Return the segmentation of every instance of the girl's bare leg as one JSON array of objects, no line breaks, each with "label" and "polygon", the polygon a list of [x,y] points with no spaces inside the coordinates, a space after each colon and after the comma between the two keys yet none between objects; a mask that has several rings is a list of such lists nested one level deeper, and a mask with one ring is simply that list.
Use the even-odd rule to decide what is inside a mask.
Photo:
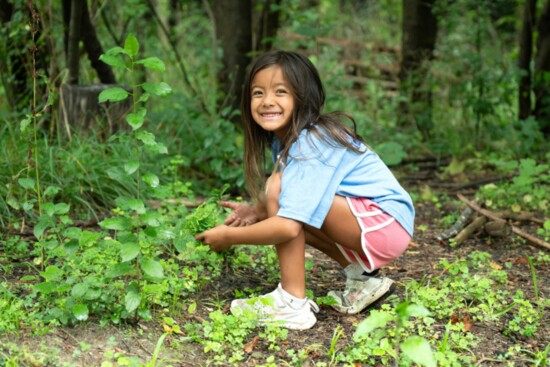
[{"label": "girl's bare leg", "polygon": [[328,237],[320,230],[306,225],[305,228],[306,243],[311,246],[319,250],[337,262],[343,267],[345,267],[351,263],[345,258],[345,257],[340,250],[336,247],[335,242]]},{"label": "girl's bare leg", "polygon": [[[281,285],[284,290],[295,297],[300,298],[305,298],[305,291],[306,287],[305,280],[305,233],[303,229],[298,237],[283,243],[275,245],[278,256],[281,273]],[[268,217],[275,216],[279,209],[278,199],[280,192],[280,173],[275,173],[270,178],[266,186],[267,197],[266,202]]]}]

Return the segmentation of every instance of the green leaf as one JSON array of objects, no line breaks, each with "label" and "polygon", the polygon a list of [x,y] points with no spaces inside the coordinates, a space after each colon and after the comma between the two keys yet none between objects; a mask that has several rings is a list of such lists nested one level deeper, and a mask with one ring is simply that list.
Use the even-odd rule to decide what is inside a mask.
[{"label": "green leaf", "polygon": [[143,214],[141,218],[142,222],[151,227],[158,227],[162,224],[163,220],[163,217],[161,213],[153,211],[149,211],[149,212]]},{"label": "green leaf", "polygon": [[376,310],[374,310],[368,317],[359,324],[356,330],[353,338],[356,342],[362,337],[368,334],[374,330],[378,328],[384,328],[388,322],[390,322],[394,317],[390,314]]},{"label": "green leaf", "polygon": [[102,91],[99,95],[98,98],[99,103],[102,103],[108,101],[112,102],[116,102],[121,101],[127,98],[129,94],[125,89],[118,87],[112,87]]},{"label": "green leaf", "polygon": [[73,287],[71,291],[71,294],[74,298],[79,299],[84,299],[89,289],[89,285],[86,283],[78,283],[73,286]]},{"label": "green leaf", "polygon": [[127,174],[131,175],[137,171],[137,170],[140,166],[140,162],[136,160],[132,160],[124,164],[124,169]]},{"label": "green leaf", "polygon": [[114,54],[102,54],[99,59],[104,62],[104,63],[114,67],[119,68],[125,69],[127,67],[123,59],[121,59],[118,55]]},{"label": "green leaf", "polygon": [[165,71],[165,64],[159,58],[155,57],[150,57],[136,61],[137,64],[141,64],[150,69],[157,70],[162,72]]},{"label": "green leaf", "polygon": [[119,167],[112,167],[107,170],[107,173],[108,177],[112,179],[121,183],[126,183],[127,181],[127,175],[125,171]]},{"label": "green leaf", "polygon": [[161,263],[155,260],[149,258],[145,258],[141,261],[140,266],[141,264],[141,269],[148,275],[154,278],[162,278],[164,277],[163,273],[163,269]]},{"label": "green leaf", "polygon": [[88,319],[89,313],[88,307],[84,304],[78,304],[74,306],[72,310],[73,314],[78,321],[85,321]]},{"label": "green leaf", "polygon": [[128,243],[122,245],[120,254],[122,262],[126,262],[130,261],[138,256],[140,252],[141,248],[141,246],[137,243]]},{"label": "green leaf", "polygon": [[56,284],[52,282],[41,282],[43,283],[38,283],[34,285],[34,289],[37,291],[42,293],[46,295],[55,292],[58,288]]},{"label": "green leaf", "polygon": [[151,173],[148,173],[143,176],[143,181],[148,185],[153,188],[157,187],[159,184],[159,179],[155,174]]},{"label": "green leaf", "polygon": [[28,127],[31,123],[32,120],[30,115],[27,115],[27,117],[20,121],[20,130],[23,134],[25,132]]},{"label": "green leaf", "polygon": [[47,228],[51,227],[56,223],[53,223],[52,219],[46,215],[41,215],[38,222],[33,229],[33,233],[35,237],[39,240],[41,240],[40,239]]},{"label": "green leaf", "polygon": [[121,263],[114,265],[108,272],[107,270],[106,277],[109,278],[114,278],[125,275],[129,273],[134,269],[130,264],[126,263]]},{"label": "green leaf", "polygon": [[56,266],[52,265],[51,265],[46,268],[44,272],[40,272],[40,275],[47,281],[58,281],[62,278],[63,272],[63,271]]},{"label": "green leaf", "polygon": [[415,363],[422,366],[431,367],[436,367],[437,365],[433,352],[429,343],[427,340],[419,336],[414,335],[407,338],[404,342],[400,344],[401,349],[405,355]]},{"label": "green leaf", "polygon": [[155,135],[147,131],[142,130],[135,133],[136,138],[141,141],[146,145],[154,145],[156,144]]},{"label": "green leaf", "polygon": [[136,130],[140,128],[143,124],[145,120],[145,116],[147,112],[147,110],[143,108],[141,108],[135,113],[130,113],[126,116],[126,120],[133,130]]},{"label": "green leaf", "polygon": [[34,190],[35,184],[35,180],[31,178],[20,178],[22,179],[18,179],[18,181],[19,185],[25,189],[30,190]]},{"label": "green leaf", "polygon": [[167,83],[163,82],[156,84],[146,82],[142,84],[142,88],[147,92],[151,94],[164,97],[169,95],[172,93],[172,89]]},{"label": "green leaf", "polygon": [[167,148],[165,144],[156,142],[156,144],[154,145],[149,145],[145,146],[147,150],[154,153],[163,154],[167,154],[168,152]]},{"label": "green leaf", "polygon": [[136,56],[139,51],[139,43],[136,37],[133,34],[129,34],[125,41],[124,48],[128,55],[131,56]]},{"label": "green leaf", "polygon": [[98,223],[103,228],[113,230],[125,230],[131,227],[132,226],[132,222],[127,218],[123,217],[116,217],[112,218],[108,218]]},{"label": "green leaf", "polygon": [[131,313],[136,310],[139,306],[141,302],[141,295],[137,292],[133,290],[131,290],[126,294],[125,299],[125,306],[127,313]]},{"label": "green leaf", "polygon": [[48,186],[43,195],[45,197],[52,197],[56,195],[62,189],[56,186]]},{"label": "green leaf", "polygon": [[66,214],[70,209],[70,205],[65,203],[59,203],[54,205],[54,214],[59,215]]}]

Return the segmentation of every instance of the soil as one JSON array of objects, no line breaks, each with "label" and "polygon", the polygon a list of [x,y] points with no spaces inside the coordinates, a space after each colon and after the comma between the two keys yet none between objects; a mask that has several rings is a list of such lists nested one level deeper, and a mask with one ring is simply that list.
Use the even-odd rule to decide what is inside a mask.
[{"label": "soil", "polygon": [[[508,269],[510,289],[523,289],[527,299],[534,300],[534,283],[526,257],[549,251],[526,243],[514,235],[497,239],[476,235],[454,248],[437,240],[437,236],[443,231],[438,219],[452,212],[462,210],[455,206],[458,201],[452,201],[445,207],[438,210],[434,204],[421,203],[416,206],[417,214],[414,242],[402,257],[381,270],[382,274],[396,281],[397,286],[394,294],[404,300],[404,288],[401,283],[408,279],[418,280],[441,274],[441,269],[434,269],[441,259],[453,260],[460,257],[465,257],[472,251],[484,251],[492,254],[495,263],[504,267],[506,262],[513,265]],[[32,366],[98,366],[108,358],[108,351],[118,352],[130,357],[137,357],[143,361],[150,361],[158,339],[162,333],[159,322],[133,325],[100,327],[91,323],[72,328],[61,328],[40,337],[33,337],[23,334],[7,339],[0,336],[0,346],[9,340],[27,348],[38,359]],[[339,326],[343,327],[344,333],[335,347],[341,348],[350,341],[356,325],[381,304],[379,302],[359,315],[343,315],[326,306],[322,306],[317,316],[318,322],[312,329],[304,331],[289,331],[287,340],[282,343],[280,351],[272,352],[267,349],[267,344],[261,341],[254,343],[254,333],[250,337],[251,344],[242,366],[255,366],[266,363],[266,357],[273,354],[288,361],[287,349],[300,350],[307,347],[309,360],[302,365],[307,366],[323,361],[327,363],[326,351],[330,346],[334,331]],[[545,321],[534,338],[526,338],[519,335],[504,336],[502,324],[474,324],[469,332],[480,338],[482,342],[470,352],[475,356],[476,366],[503,366],[507,364],[496,359],[515,344],[528,351],[543,351],[550,341],[550,324]],[[215,296],[227,306],[234,295],[234,290],[260,287],[268,293],[277,285],[265,280],[262,275],[252,270],[236,274],[228,272],[221,281],[208,283],[201,294]],[[325,295],[329,289],[341,289],[344,285],[344,277],[338,265],[317,250],[308,248],[306,255],[314,261],[314,266],[308,273],[308,288],[314,291],[316,296]],[[211,365],[212,354],[204,354],[202,346],[196,343],[172,343],[169,336],[165,341],[158,366],[202,366]],[[539,294],[543,298],[550,294],[549,271],[550,263],[545,263],[537,268]],[[211,304],[198,302],[193,321],[207,319],[212,308]],[[536,234],[536,226],[526,223],[517,223],[523,230]],[[514,366],[532,365],[529,362],[511,359]],[[434,330],[443,328],[442,323],[434,325]],[[189,320],[177,320],[181,326]],[[546,308],[545,319],[549,319]]]}]

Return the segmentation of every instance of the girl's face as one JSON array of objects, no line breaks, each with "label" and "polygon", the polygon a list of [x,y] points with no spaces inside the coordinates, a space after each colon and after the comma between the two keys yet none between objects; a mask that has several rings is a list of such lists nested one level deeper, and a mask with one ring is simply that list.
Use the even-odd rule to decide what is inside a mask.
[{"label": "girl's face", "polygon": [[251,114],[256,123],[265,130],[274,132],[281,140],[285,137],[287,131],[290,125],[294,108],[294,99],[290,88],[283,75],[282,69],[278,65],[274,65],[261,70],[256,73],[251,83]]}]

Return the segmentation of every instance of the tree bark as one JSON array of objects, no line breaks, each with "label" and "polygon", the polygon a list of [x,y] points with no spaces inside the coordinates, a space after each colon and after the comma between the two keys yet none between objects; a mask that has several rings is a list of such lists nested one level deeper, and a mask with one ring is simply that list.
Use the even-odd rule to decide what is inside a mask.
[{"label": "tree bark", "polygon": [[83,9],[86,0],[71,0],[70,19],[69,27],[68,48],[67,60],[68,70],[68,84],[75,85],[79,83],[79,73],[80,51],[79,53],[80,36],[82,28],[82,21]]},{"label": "tree bark", "polygon": [[[402,36],[402,55],[401,66],[399,75],[402,91],[410,95],[409,103],[402,106],[403,117],[412,117],[424,138],[428,140],[433,124],[431,111],[432,95],[429,87],[423,86],[423,81],[427,74],[426,61],[432,60],[437,36],[437,20],[432,11],[433,6],[436,0],[403,0],[402,5],[403,9]],[[406,121],[401,121],[402,125]]]},{"label": "tree bark", "polygon": [[257,16],[257,26],[254,27],[256,31],[253,36],[254,38],[254,50],[265,52],[271,50],[275,38],[279,27],[280,9],[281,0],[265,0]]},{"label": "tree bark", "polygon": [[223,94],[223,99],[218,102],[221,111],[229,107],[231,111],[238,110],[240,106],[242,86],[244,79],[246,66],[251,62],[250,53],[252,49],[252,0],[216,0],[212,5],[214,16],[216,31],[216,38],[223,51],[222,66],[218,74],[218,81],[220,90]]},{"label": "tree bark", "polygon": [[523,12],[522,21],[522,27],[520,35],[519,67],[522,73],[519,86],[519,119],[527,119],[531,115],[532,109],[531,92],[532,92],[530,63],[531,63],[533,51],[533,31],[535,27],[536,17],[536,6],[537,0],[526,0]]},{"label": "tree bark", "polygon": [[98,77],[101,83],[106,84],[114,84],[117,82],[111,67],[103,62],[99,58],[104,52],[96,33],[94,25],[92,24],[90,15],[87,4],[85,2],[84,5],[81,18],[82,22],[81,37],[87,54],[92,66],[96,71]]},{"label": "tree bark", "polygon": [[538,25],[537,29],[538,33],[537,46],[537,50],[535,60],[535,83],[534,87],[535,97],[535,105],[534,114],[546,138],[550,136],[550,0],[546,4],[538,20]]}]

